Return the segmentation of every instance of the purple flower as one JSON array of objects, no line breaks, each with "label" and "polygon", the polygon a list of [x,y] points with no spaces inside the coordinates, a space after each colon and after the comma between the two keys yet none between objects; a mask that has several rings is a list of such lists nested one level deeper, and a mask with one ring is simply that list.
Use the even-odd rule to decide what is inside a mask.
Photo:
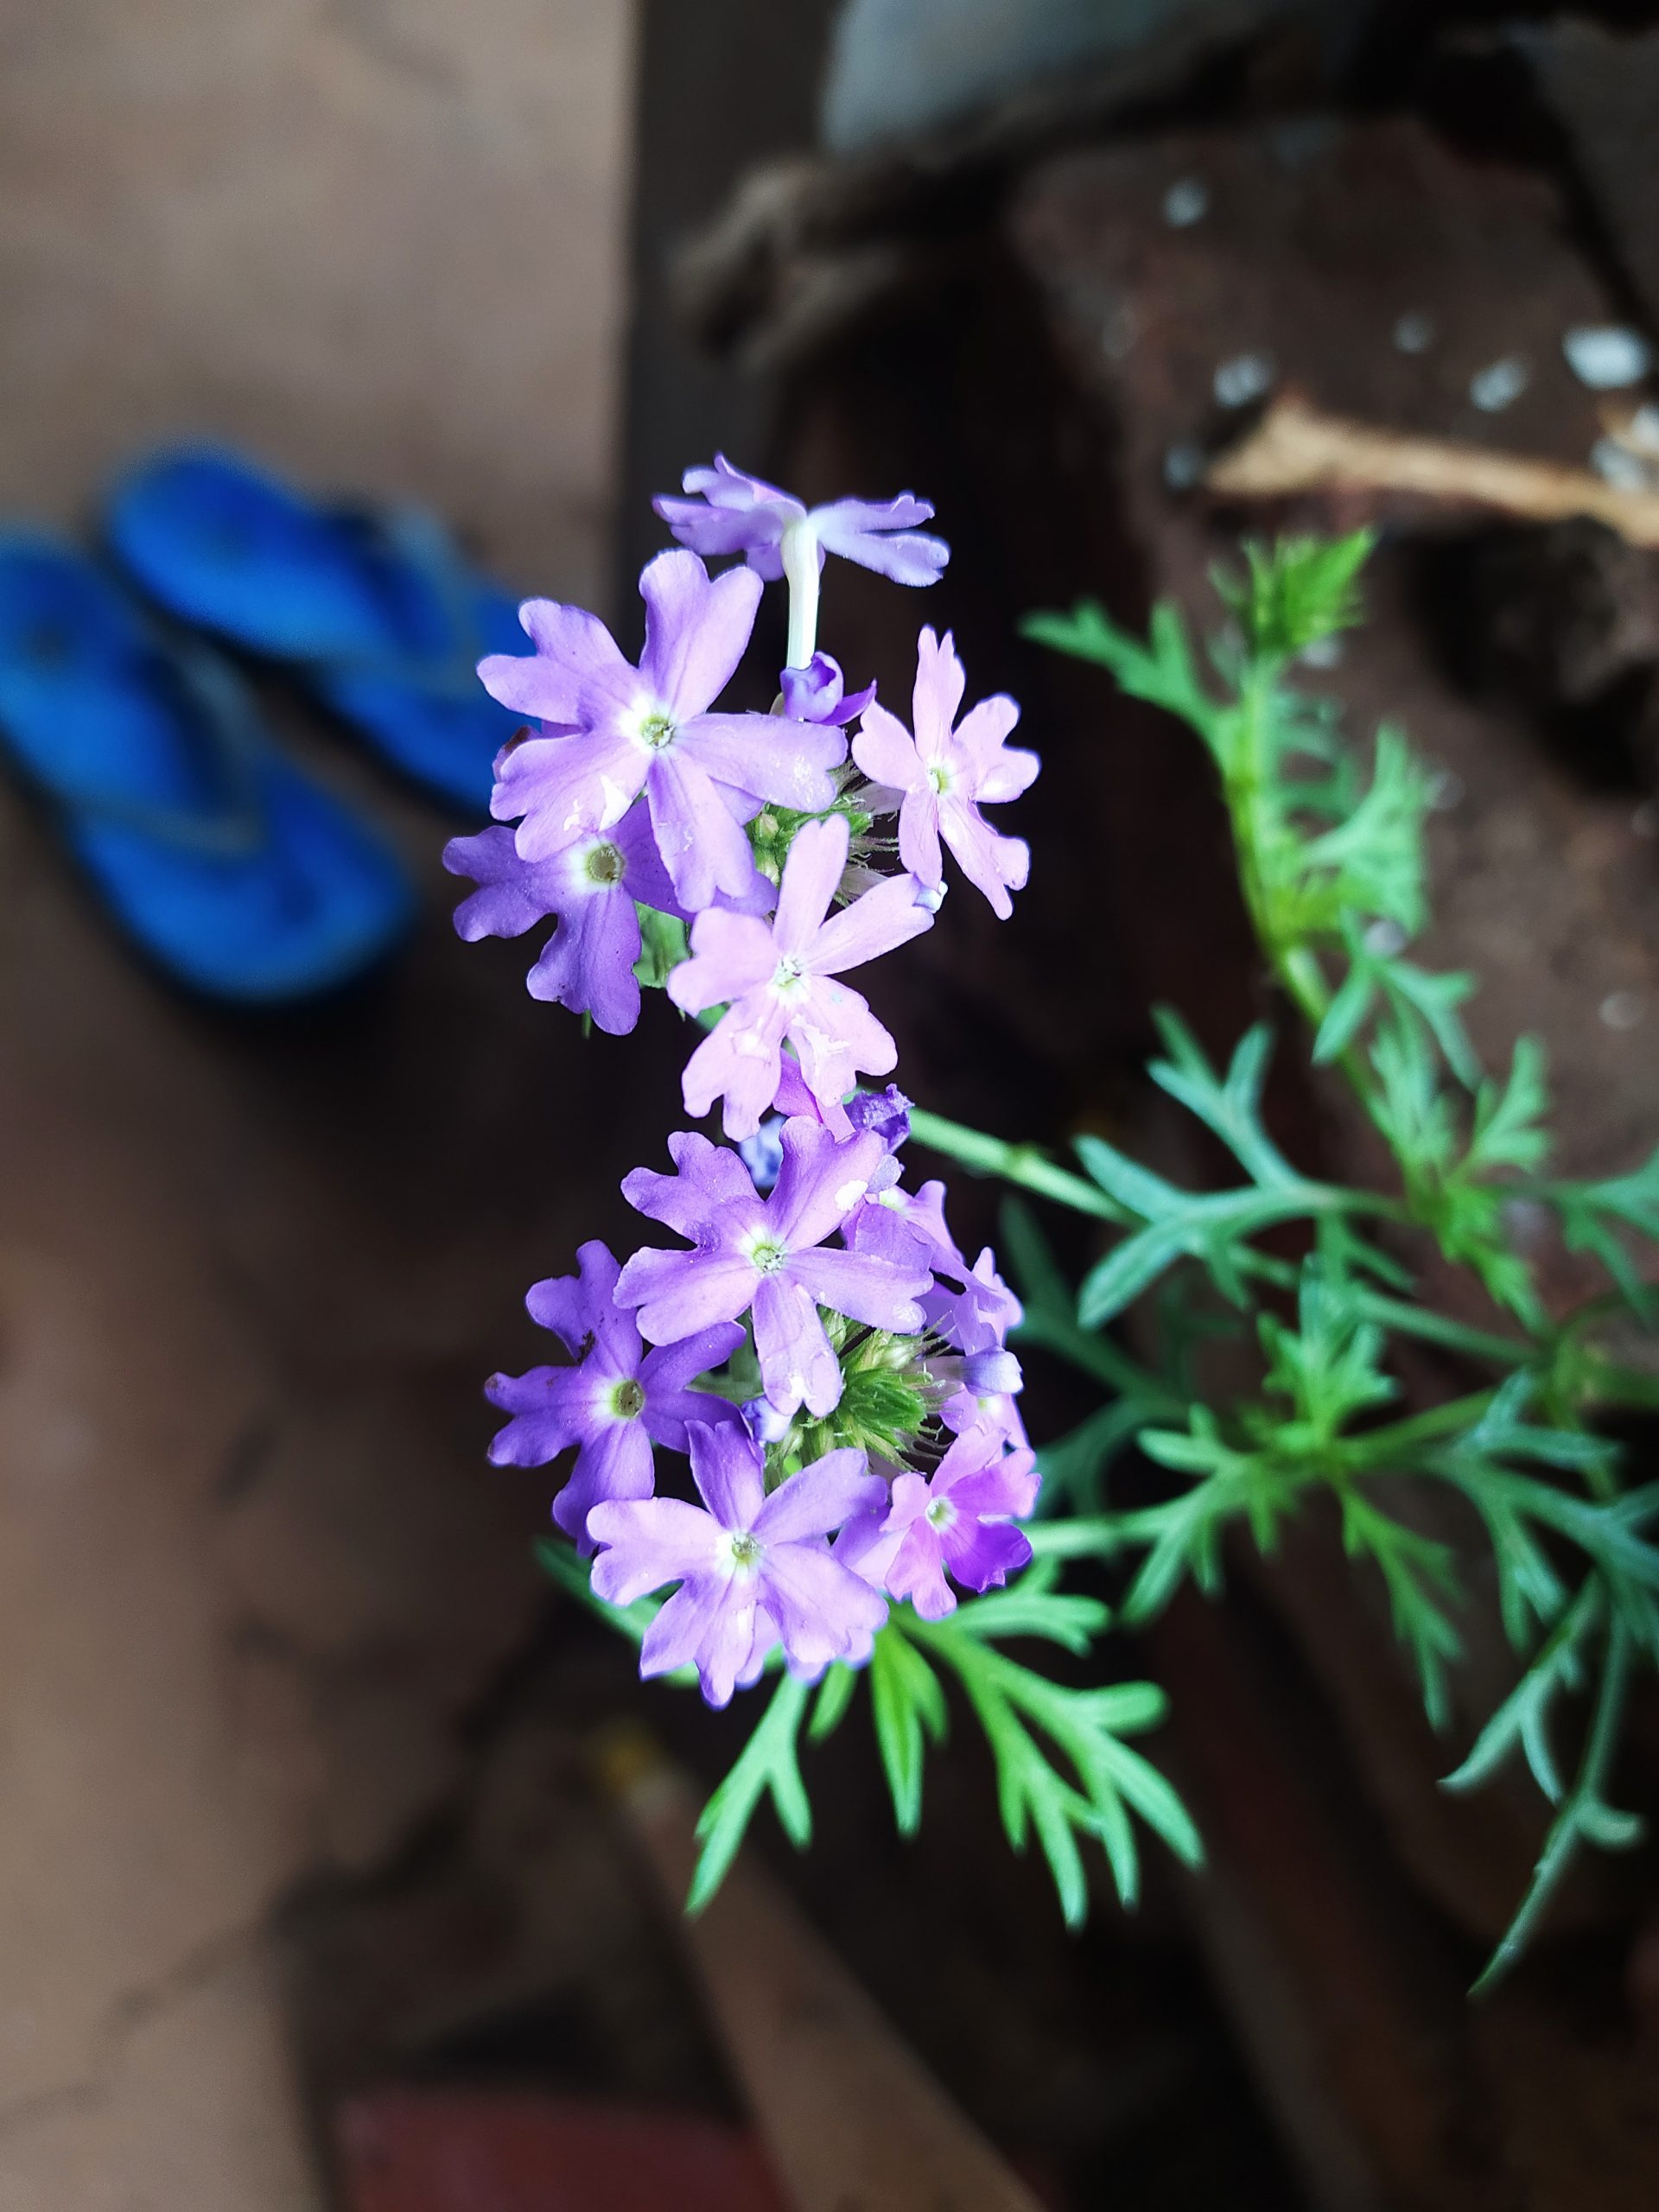
[{"label": "purple flower", "polygon": [[772,715],[708,712],[736,670],[751,633],[761,587],[746,570],[734,570],[713,581],[693,554],[671,550],[649,563],[639,581],[646,608],[646,643],[638,670],[626,661],[602,623],[581,609],[546,601],[526,601],[519,616],[537,650],[531,657],[490,656],[479,667],[485,687],[500,702],[544,722],[548,733],[509,747],[499,759],[492,812],[502,821],[519,817],[516,849],[525,861],[544,861],[581,833],[606,830],[619,821],[644,789],[658,849],[682,906],[700,912],[721,891],[739,899],[751,892],[756,869],[741,825],[767,801],[810,813],[830,807],[836,793],[830,772],[844,758],[844,741],[834,729]]},{"label": "purple flower", "polygon": [[[926,1182],[918,1192],[911,1193],[899,1187],[899,1163],[890,1156],[870,1181],[867,1192],[849,1218],[845,1234],[851,1248],[889,1259],[896,1264],[918,1265],[961,1281],[968,1274],[967,1264],[950,1233],[944,1215],[944,1184],[938,1179]],[[926,1306],[944,1314],[950,1294],[941,1286],[927,1294]]]},{"label": "purple flower", "polygon": [[838,1658],[864,1662],[887,1609],[878,1593],[831,1556],[825,1538],[885,1494],[885,1485],[867,1474],[861,1452],[837,1450],[791,1476],[767,1496],[761,1452],[741,1427],[711,1428],[692,1422],[688,1432],[692,1471],[704,1508],[670,1497],[601,1504],[591,1515],[592,1536],[603,1547],[591,1574],[594,1592],[613,1603],[628,1604],[673,1581],[680,1586],[657,1614],[642,1643],[640,1672],[645,1679],[695,1663],[709,1704],[723,1707],[738,1683],[754,1681],[772,1640],[780,1640],[791,1669],[814,1675]]},{"label": "purple flower", "polygon": [[969,1355],[1001,1350],[1008,1334],[1023,1319],[1021,1303],[997,1273],[992,1249],[986,1246],[969,1271],[957,1254],[954,1266],[938,1257],[932,1262],[935,1269],[955,1275],[962,1287],[956,1292],[941,1284],[927,1297],[927,1319],[930,1325]]},{"label": "purple flower", "polygon": [[671,913],[678,911],[671,883],[658,857],[645,808],[635,806],[611,830],[578,834],[569,845],[538,861],[522,859],[511,830],[499,825],[448,842],[442,863],[452,874],[470,877],[480,887],[457,908],[454,925],[464,940],[520,935],[550,915],[558,917],[558,928],[528,974],[531,995],[590,1014],[607,1033],[625,1034],[636,1026],[640,1008],[640,987],[632,972],[641,945],[636,900]]},{"label": "purple flower", "polygon": [[1040,766],[1036,753],[1005,746],[1020,713],[1014,701],[1000,694],[976,703],[958,727],[953,727],[964,692],[965,677],[949,632],[941,643],[929,626],[919,634],[918,670],[913,691],[914,738],[885,708],[870,706],[852,749],[858,766],[874,783],[902,792],[899,828],[900,860],[926,887],[942,881],[941,838],[1001,919],[1012,912],[1009,889],[1024,887],[1030,857],[1025,842],[994,832],[979,810],[981,805],[1011,800],[1029,786]]},{"label": "purple flower", "polygon": [[925,1358],[929,1403],[953,1432],[987,1427],[1009,1444],[1023,1448],[1027,1440],[1015,1400],[1024,1384],[1019,1361],[1006,1347],[1006,1336],[1023,1318],[1020,1302],[997,1274],[992,1250],[986,1247],[970,1270],[944,1222],[944,1184],[931,1180],[913,1195],[898,1186],[899,1163],[892,1157],[880,1166],[842,1231],[851,1248],[902,1263],[925,1265],[938,1279],[922,1302],[930,1330],[946,1347]]},{"label": "purple flower", "polygon": [[926,1362],[931,1398],[946,1427],[957,1435],[976,1427],[985,1429],[1011,1446],[1025,1449],[1028,1440],[1016,1401],[1024,1386],[1019,1358],[1005,1347],[971,1354],[946,1353],[931,1357]]},{"label": "purple flower", "polygon": [[891,1084],[880,1091],[859,1090],[847,1103],[847,1111],[855,1129],[869,1129],[880,1135],[889,1154],[895,1152],[909,1140],[912,1102],[897,1086]]},{"label": "purple flower", "polygon": [[775,582],[785,574],[785,534],[809,535],[816,543],[818,568],[830,551],[901,583],[920,586],[936,583],[949,558],[949,547],[939,538],[914,532],[935,513],[931,505],[906,493],[884,503],[847,499],[812,508],[765,480],[741,472],[717,454],[713,467],[689,468],[682,481],[687,497],[664,496],[653,500],[654,508],[680,543],[707,557],[741,553],[754,574]]},{"label": "purple flower", "polygon": [[625,1266],[616,1294],[620,1303],[639,1309],[639,1326],[648,1341],[667,1344],[753,1309],[754,1338],[766,1395],[780,1413],[793,1414],[804,1402],[816,1416],[830,1413],[842,1395],[842,1373],[817,1310],[820,1304],[868,1325],[912,1334],[923,1325],[919,1300],[931,1281],[926,1268],[859,1252],[820,1249],[855,1206],[883,1156],[880,1139],[868,1133],[839,1142],[821,1125],[798,1116],[786,1122],[782,1135],[783,1162],[775,1189],[763,1199],[736,1154],[690,1132],[668,1141],[677,1173],[670,1176],[639,1168],[625,1179],[622,1192],[632,1206],[692,1241],[691,1251],[640,1250]]},{"label": "purple flower", "polygon": [[844,679],[839,664],[830,655],[816,651],[804,668],[786,667],[781,673],[780,685],[785,713],[799,721],[842,726],[860,716],[875,696],[876,686],[873,683],[850,696],[844,696]]},{"label": "purple flower", "polygon": [[885,1586],[894,1598],[908,1598],[922,1618],[937,1619],[955,1609],[956,1599],[945,1577],[976,1592],[1002,1583],[1033,1556],[1028,1540],[1011,1522],[1032,1512],[1039,1484],[1033,1455],[1028,1449],[1003,1452],[999,1437],[980,1427],[956,1438],[930,1480],[913,1471],[900,1472],[893,1484],[890,1507],[880,1532],[886,1540],[898,1539],[884,1568]]},{"label": "purple flower", "polygon": [[897,1047],[859,994],[832,980],[838,973],[878,957],[931,927],[931,916],[916,903],[916,884],[908,874],[887,880],[830,918],[826,918],[846,864],[849,838],[847,821],[836,816],[804,824],[795,836],[783,872],[775,919],[712,909],[696,917],[691,936],[692,957],[672,970],[666,988],[675,1003],[692,1014],[729,1001],[728,1012],[691,1056],[682,1079],[686,1111],[699,1117],[723,1096],[725,1133],[736,1139],[753,1135],[779,1090],[783,1042],[791,1044],[823,1120],[838,1136],[852,1127],[841,1101],[861,1070],[883,1073],[896,1064]]},{"label": "purple flower", "polygon": [[783,1155],[781,1138],[785,1116],[775,1112],[762,1121],[755,1132],[741,1141],[738,1149],[757,1191],[765,1192],[773,1189],[782,1166]]},{"label": "purple flower", "polygon": [[497,1465],[541,1466],[573,1444],[578,1453],[570,1479],[556,1497],[552,1517],[586,1552],[592,1548],[584,1533],[589,1510],[601,1500],[648,1497],[653,1487],[652,1441],[684,1451],[688,1422],[741,1425],[735,1408],[714,1395],[688,1388],[695,1378],[721,1364],[744,1339],[741,1326],[715,1325],[645,1354],[635,1318],[614,1302],[620,1265],[604,1243],[596,1239],[578,1249],[579,1274],[544,1281],[531,1288],[525,1303],[533,1320],[558,1335],[576,1363],[565,1367],[542,1366],[518,1376],[496,1375],[486,1388],[490,1402],[513,1416],[491,1442],[490,1458]]}]

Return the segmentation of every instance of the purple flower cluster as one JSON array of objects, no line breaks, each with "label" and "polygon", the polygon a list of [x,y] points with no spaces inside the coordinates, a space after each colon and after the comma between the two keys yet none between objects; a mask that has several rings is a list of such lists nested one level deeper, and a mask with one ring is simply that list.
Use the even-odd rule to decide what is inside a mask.
[{"label": "purple flower cluster", "polygon": [[[899,1160],[910,1115],[903,1093],[856,1089],[897,1065],[894,1040],[844,976],[930,928],[943,891],[942,845],[1002,916],[1027,874],[1025,844],[991,828],[980,810],[1019,796],[1038,772],[1035,755],[1007,747],[1018,709],[999,696],[960,715],[965,680],[950,637],[921,631],[911,734],[816,645],[820,574],[830,552],[912,586],[937,582],[949,549],[918,529],[933,510],[914,496],[810,506],[718,458],[657,507],[680,543],[645,569],[645,645],[635,666],[593,615],[543,600],[520,609],[531,654],[491,657],[479,672],[490,694],[531,722],[498,760],[493,826],[448,847],[445,865],[477,886],[455,915],[462,937],[517,936],[553,919],[529,988],[621,1034],[639,1020],[643,978],[706,1026],[682,1079],[688,1115],[721,1109],[726,1146],[690,1130],[670,1136],[671,1173],[639,1167],[622,1185],[630,1205],[681,1240],[617,1260],[601,1242],[581,1247],[578,1274],[536,1285],[529,1312],[562,1342],[569,1360],[492,1380],[487,1395],[509,1418],[491,1448],[498,1464],[538,1466],[575,1450],[553,1517],[592,1564],[594,1593],[621,1605],[671,1589],[644,1634],[643,1674],[695,1666],[709,1701],[721,1705],[777,1658],[803,1677],[867,1661],[893,1602],[933,1619],[1023,1567],[1038,1478],[1017,1409],[1020,1369],[1007,1342],[1020,1311],[987,1250],[970,1266],[947,1230],[942,1185],[905,1190]],[[789,662],[770,713],[720,709],[749,643],[764,583],[783,577],[790,588]],[[699,1503],[660,1486],[659,1451],[686,1456]],[[738,560],[711,577],[705,557]]]}]

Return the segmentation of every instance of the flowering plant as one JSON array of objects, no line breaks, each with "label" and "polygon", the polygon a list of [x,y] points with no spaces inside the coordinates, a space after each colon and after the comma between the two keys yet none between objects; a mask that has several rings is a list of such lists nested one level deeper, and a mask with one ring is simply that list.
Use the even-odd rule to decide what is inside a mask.
[{"label": "flowering plant", "polygon": [[[598,1241],[580,1249],[578,1273],[537,1284],[528,1306],[569,1357],[488,1386],[507,1419],[491,1450],[498,1463],[537,1466],[575,1452],[552,1516],[568,1541],[543,1548],[549,1570],[638,1643],[641,1675],[696,1684],[716,1707],[772,1677],[761,1718],[703,1815],[692,1906],[713,1894],[763,1796],[798,1846],[811,1832],[798,1748],[837,1726],[864,1681],[899,1828],[919,1822],[925,1746],[946,1728],[945,1676],[963,1690],[996,1761],[1003,1821],[1017,1849],[1034,1829],[1071,1921],[1087,1908],[1081,1840],[1100,1842],[1123,1901],[1137,1893],[1136,1813],[1189,1861],[1199,1853],[1192,1826],[1165,1780],[1124,1739],[1160,1718],[1162,1696],[1146,1684],[1074,1688],[1004,1650],[1016,1636],[1085,1654],[1108,1618],[1097,1599],[1060,1588],[1071,1533],[1033,1518],[1041,1484],[1018,1411],[1022,1371],[1008,1341],[1022,1314],[988,1248],[970,1262],[950,1235],[943,1184],[906,1182],[911,1104],[899,1090],[856,1087],[895,1070],[896,1046],[860,991],[842,981],[931,927],[945,891],[945,853],[1003,918],[1027,877],[1027,848],[988,817],[1037,776],[1037,755],[1008,744],[1019,709],[1002,696],[963,709],[967,678],[951,637],[921,629],[910,726],[845,681],[817,640],[821,575],[830,553],[915,588],[936,582],[949,556],[920,499],[805,504],[719,459],[656,505],[678,543],[645,568],[645,646],[636,667],[592,614],[541,600],[520,610],[532,652],[483,662],[485,687],[532,724],[498,760],[493,827],[449,844],[445,865],[477,886],[456,915],[463,936],[518,936],[553,918],[528,987],[614,1034],[632,1029],[651,986],[704,1027],[682,1077],[686,1116],[719,1115],[718,1135],[683,1128],[667,1138],[672,1173],[640,1166],[621,1185],[634,1211],[681,1242],[617,1257]],[[789,589],[788,660],[770,714],[721,710],[768,582]]]},{"label": "flowering plant", "polygon": [[[1173,1014],[1158,1017],[1167,1051],[1153,1080],[1218,1140],[1236,1166],[1235,1186],[1192,1192],[1151,1172],[1096,1135],[1075,1140],[1081,1175],[1037,1152],[918,1114],[914,1134],[938,1150],[1090,1217],[1110,1241],[1075,1291],[1065,1282],[1029,1211],[1010,1200],[1003,1230],[1026,1299],[1020,1338],[1085,1370],[1109,1402],[1041,1456],[1052,1503],[1069,1506],[1068,1542],[1131,1567],[1122,1614],[1128,1624],[1152,1618],[1185,1581],[1213,1593],[1229,1548],[1246,1540],[1268,1553],[1288,1519],[1331,1504],[1356,1570],[1378,1577],[1436,1729],[1466,1726],[1451,1693],[1466,1645],[1460,1621],[1485,1587],[1517,1660],[1514,1686],[1465,1744],[1446,1789],[1477,1789],[1518,1755],[1545,1802],[1544,1836],[1533,1879],[1482,1979],[1488,1983],[1516,1960],[1582,1847],[1629,1847],[1643,1824],[1608,1802],[1632,1674],[1659,1662],[1659,1485],[1630,1482],[1618,1430],[1659,1411],[1653,1337],[1659,1290],[1642,1268],[1659,1236],[1659,1149],[1641,1167],[1587,1181],[1551,1177],[1542,1046],[1521,1038],[1504,1077],[1484,1075],[1459,1014],[1474,981],[1421,965],[1414,944],[1427,923],[1423,824],[1435,785],[1395,731],[1380,732],[1368,777],[1344,744],[1334,715],[1292,688],[1295,663],[1357,620],[1357,579],[1371,541],[1366,535],[1250,548],[1244,578],[1223,586],[1233,620],[1202,668],[1177,610],[1159,607],[1145,640],[1116,626],[1096,604],[1028,620],[1028,635],[1108,668],[1123,688],[1187,724],[1210,754],[1230,817],[1240,882],[1263,962],[1308,1035],[1313,1067],[1336,1072],[1382,1142],[1385,1187],[1352,1188],[1300,1172],[1275,1144],[1262,1117],[1272,1027],[1253,1028],[1220,1072]],[[1609,1287],[1564,1312],[1547,1300],[1539,1262],[1555,1237],[1602,1269]],[[1133,1441],[1169,1478],[1161,1499],[1114,1510],[1103,1486],[1108,1465]],[[1201,1342],[1231,1338],[1228,1385],[1205,1384]],[[1388,1417],[1409,1377],[1419,1403]],[[1573,1768],[1559,1754],[1569,1730],[1578,1743]],[[1237,1389],[1241,1354],[1256,1379]],[[1127,1318],[1129,1343],[1105,1333]]]}]

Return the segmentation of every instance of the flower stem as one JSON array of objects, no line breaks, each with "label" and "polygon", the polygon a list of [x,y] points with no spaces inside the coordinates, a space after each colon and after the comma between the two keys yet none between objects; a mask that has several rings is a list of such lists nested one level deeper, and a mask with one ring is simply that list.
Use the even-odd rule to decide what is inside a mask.
[{"label": "flower stem", "polygon": [[1036,1147],[1013,1143],[978,1132],[923,1109],[912,1108],[910,1117],[912,1135],[918,1142],[957,1161],[975,1173],[997,1176],[1084,1213],[1120,1224],[1129,1224],[1131,1216],[1094,1185],[1059,1166]]},{"label": "flower stem", "polygon": [[810,664],[816,648],[820,584],[820,560],[817,531],[809,515],[790,522],[785,531],[779,551],[791,597],[785,664],[791,668],[804,669]]}]

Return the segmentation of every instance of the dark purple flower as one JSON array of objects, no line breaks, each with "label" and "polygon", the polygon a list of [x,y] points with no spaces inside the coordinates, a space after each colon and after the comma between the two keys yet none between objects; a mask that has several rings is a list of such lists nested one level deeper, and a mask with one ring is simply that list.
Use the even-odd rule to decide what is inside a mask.
[{"label": "dark purple flower", "polygon": [[737,1684],[754,1681],[772,1641],[779,1640],[791,1668],[810,1676],[838,1659],[864,1663],[887,1609],[877,1592],[830,1555],[828,1535],[885,1495],[885,1485],[868,1475],[861,1452],[836,1451],[793,1474],[767,1496],[761,1451],[741,1427],[715,1429],[693,1422],[687,1430],[692,1471],[704,1507],[667,1497],[601,1504],[591,1515],[592,1536],[603,1547],[592,1571],[594,1592],[612,1603],[628,1605],[673,1581],[680,1586],[661,1608],[642,1641],[640,1672],[646,1679],[694,1663],[709,1704],[725,1707]]},{"label": "dark purple flower", "polygon": [[647,613],[645,646],[638,670],[626,661],[602,623],[582,610],[542,600],[525,602],[519,617],[537,651],[531,657],[490,656],[479,667],[483,684],[498,701],[547,725],[548,734],[523,740],[499,756],[492,811],[500,820],[519,819],[516,849],[526,861],[544,861],[581,833],[612,827],[644,790],[658,849],[683,908],[700,912],[721,891],[739,899],[751,893],[756,870],[741,825],[766,801],[810,813],[829,808],[836,793],[830,772],[844,759],[844,741],[835,730],[775,715],[708,712],[734,672],[752,632],[760,588],[757,578],[740,569],[712,580],[693,554],[671,550],[648,563],[639,582]]},{"label": "dark purple flower", "polygon": [[791,531],[814,541],[818,568],[831,551],[899,582],[918,586],[936,583],[949,558],[949,548],[943,540],[915,531],[935,513],[932,505],[906,492],[883,503],[846,499],[812,508],[776,486],[737,469],[718,454],[712,467],[687,469],[682,482],[686,497],[664,496],[653,500],[655,510],[680,543],[708,558],[741,552],[753,573],[775,582],[785,574],[785,538]]},{"label": "dark purple flower", "polygon": [[888,1153],[894,1153],[909,1140],[912,1102],[896,1085],[889,1084],[878,1092],[861,1089],[847,1103],[847,1113],[855,1129],[869,1129],[880,1135]]},{"label": "dark purple flower", "polygon": [[1009,889],[1024,887],[1030,857],[1025,842],[994,832],[979,810],[981,805],[1011,800],[1029,786],[1040,766],[1036,753],[1005,746],[1018,719],[1018,706],[1003,694],[981,701],[956,728],[966,680],[949,632],[941,643],[930,626],[919,634],[918,670],[913,693],[914,736],[879,704],[869,707],[853,747],[855,760],[873,783],[902,793],[899,826],[900,858],[925,886],[938,886],[942,880],[941,837],[1002,919],[1013,912]]},{"label": "dark purple flower", "polygon": [[636,900],[671,914],[679,911],[672,887],[658,854],[647,811],[638,804],[607,831],[583,833],[543,861],[523,860],[510,829],[499,826],[448,842],[442,863],[452,874],[469,877],[480,887],[457,908],[454,925],[465,940],[520,935],[549,916],[557,916],[560,925],[528,974],[531,995],[590,1014],[607,1033],[625,1034],[637,1024],[640,1006],[640,987],[632,971],[641,950]]},{"label": "dark purple flower", "polygon": [[912,1471],[900,1472],[893,1484],[890,1506],[880,1532],[886,1540],[898,1539],[883,1572],[884,1586],[894,1598],[908,1598],[923,1618],[937,1619],[955,1609],[956,1599],[945,1577],[976,1592],[1002,1583],[1032,1558],[1030,1541],[1012,1522],[1032,1512],[1039,1484],[1033,1455],[1028,1449],[1003,1452],[1001,1440],[988,1429],[976,1428],[956,1439],[930,1479]]},{"label": "dark purple flower", "polygon": [[796,720],[842,726],[860,716],[875,696],[876,685],[873,683],[850,696],[844,695],[844,678],[839,664],[830,655],[816,651],[804,668],[786,667],[781,673],[780,685],[785,713]]},{"label": "dark purple flower", "polygon": [[840,1142],[817,1123],[796,1116],[784,1126],[782,1170],[769,1198],[758,1193],[738,1154],[690,1132],[670,1137],[676,1174],[636,1169],[621,1186],[631,1205],[690,1240],[691,1251],[640,1250],[625,1266],[616,1295],[639,1312],[639,1325],[647,1340],[668,1344],[718,1322],[734,1321],[753,1307],[754,1339],[766,1396],[781,1413],[792,1414],[804,1402],[816,1416],[830,1413],[842,1395],[841,1369],[818,1314],[819,1304],[874,1327],[912,1334],[923,1325],[920,1299],[931,1282],[927,1269],[859,1252],[822,1249],[861,1196],[883,1155],[879,1138],[867,1133]]},{"label": "dark purple flower", "polygon": [[913,879],[892,877],[827,919],[847,861],[849,832],[842,817],[805,823],[796,835],[784,869],[774,920],[712,908],[693,923],[690,958],[672,970],[666,988],[675,1004],[693,1014],[725,1003],[728,1009],[689,1061],[683,1080],[685,1110],[699,1117],[723,1096],[725,1133],[736,1139],[752,1135],[779,1090],[784,1041],[793,1046],[804,1080],[826,1126],[842,1136],[852,1127],[841,1101],[861,1070],[883,1073],[897,1062],[896,1046],[860,995],[832,979],[843,970],[877,957],[931,927],[931,915],[917,905]]},{"label": "dark purple flower", "polygon": [[499,1465],[542,1466],[571,1445],[578,1448],[572,1475],[554,1502],[553,1518],[586,1552],[592,1548],[584,1533],[588,1511],[601,1500],[648,1497],[653,1486],[652,1441],[683,1451],[687,1421],[741,1426],[735,1407],[689,1384],[722,1363],[744,1339],[741,1326],[717,1324],[646,1353],[634,1317],[614,1302],[620,1265],[602,1241],[580,1247],[578,1275],[545,1280],[531,1289],[525,1303],[533,1320],[559,1336],[575,1363],[536,1368],[521,1376],[495,1375],[486,1388],[490,1402],[512,1416],[491,1442],[490,1459]]}]

